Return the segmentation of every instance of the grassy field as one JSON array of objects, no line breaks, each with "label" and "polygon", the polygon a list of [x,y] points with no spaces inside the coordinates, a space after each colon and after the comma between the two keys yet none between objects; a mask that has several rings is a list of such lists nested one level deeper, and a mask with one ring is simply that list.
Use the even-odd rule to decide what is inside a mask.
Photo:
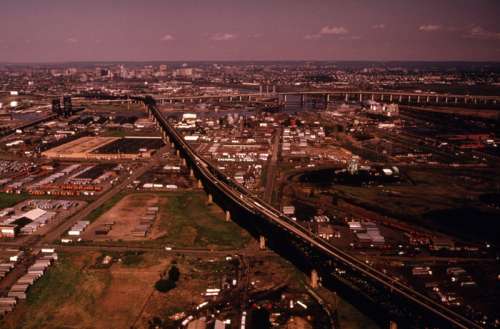
[{"label": "grassy field", "polygon": [[11,207],[20,202],[28,198],[28,195],[24,194],[14,194],[0,193],[0,209]]},{"label": "grassy field", "polygon": [[406,173],[415,183],[415,185],[391,185],[378,187],[374,186],[370,187],[360,187],[341,185],[334,186],[334,189],[339,191],[345,195],[351,195],[360,201],[369,204],[381,206],[399,217],[410,216],[419,216],[428,212],[459,207],[465,204],[475,204],[479,195],[494,188],[494,182],[477,177],[467,178],[466,174],[456,173],[449,173],[438,171],[431,171],[411,170]]},{"label": "grassy field", "polygon": [[160,228],[167,233],[160,238],[161,242],[169,243],[181,247],[204,247],[217,246],[237,248],[243,247],[249,240],[250,236],[236,224],[232,222],[224,222],[224,212],[215,205],[206,205],[206,195],[202,192],[183,192],[167,193],[162,205],[160,205],[160,215],[161,217]]},{"label": "grassy field", "polygon": [[152,262],[146,259],[132,266],[128,265],[114,264],[111,268],[99,269],[93,267],[99,252],[81,254],[61,254],[60,260],[38,281],[30,288],[26,302],[20,303],[15,310],[0,322],[0,327],[9,329],[20,328],[26,329],[45,328],[129,328],[136,320],[153,290],[154,283],[163,269],[167,266],[168,259]]},{"label": "grassy field", "polygon": [[[466,238],[476,239],[481,238],[495,239],[500,231],[500,222],[493,220],[500,215],[498,210],[493,209],[486,204],[480,201],[480,196],[485,193],[498,190],[500,183],[499,176],[487,171],[469,171],[457,169],[411,169],[405,171],[405,175],[410,179],[413,184],[389,184],[382,186],[353,186],[336,184],[331,187],[332,194],[360,207],[391,217],[426,226],[426,227]],[[474,221],[469,220],[474,217]]]},{"label": "grassy field", "polygon": [[[233,222],[226,222],[224,212],[216,205],[207,205],[205,192],[197,191],[184,191],[180,192],[166,192],[154,193],[154,197],[158,198],[158,205],[160,209],[159,217],[153,240],[130,241],[126,243],[164,245],[168,244],[174,247],[217,248],[240,248],[246,245],[250,239],[250,235]],[[123,192],[113,197],[100,207],[94,210],[86,219],[93,221],[105,214],[116,205],[125,196]],[[138,202],[143,199],[138,197],[136,202],[129,207],[145,207],[145,202]],[[152,195],[150,193],[134,194],[140,196]],[[122,241],[113,241],[112,243],[120,244]]]}]

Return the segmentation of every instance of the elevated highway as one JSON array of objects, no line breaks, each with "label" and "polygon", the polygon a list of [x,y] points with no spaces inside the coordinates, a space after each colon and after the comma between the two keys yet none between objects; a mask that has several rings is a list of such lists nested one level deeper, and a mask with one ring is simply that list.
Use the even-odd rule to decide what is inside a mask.
[{"label": "elevated highway", "polygon": [[[415,290],[391,276],[376,269],[339,248],[332,245],[317,237],[266,202],[255,196],[249,191],[235,182],[197,154],[162,114],[156,105],[156,101],[150,97],[145,97],[144,102],[150,115],[161,129],[163,137],[175,147],[178,153],[186,162],[199,182],[209,194],[209,200],[212,194],[217,196],[219,201],[226,210],[226,218],[232,217],[229,209],[236,209],[241,214],[246,214],[246,220],[262,221],[274,229],[273,234],[280,234],[285,237],[298,241],[316,257],[321,260],[319,266],[323,266],[322,275],[327,275],[329,270],[339,265],[353,275],[362,278],[362,282],[367,282],[381,290],[387,298],[399,301],[404,301],[413,314],[405,316],[410,317],[420,314],[414,319],[407,319],[408,323],[413,323],[412,327],[423,328],[429,326],[436,328],[482,328],[478,324],[425,295]],[[289,239],[280,239],[281,243],[287,244]]]},{"label": "elevated highway", "polygon": [[315,101],[320,100],[323,102],[328,103],[334,100],[355,101],[363,101],[370,100],[384,102],[392,102],[402,104],[419,104],[423,105],[427,104],[434,105],[438,104],[451,106],[458,105],[479,105],[500,106],[500,96],[474,95],[452,94],[439,94],[431,92],[382,91],[353,91],[311,91],[289,92],[265,93],[218,94],[214,95],[186,96],[176,96],[156,97],[158,104],[176,103],[227,102],[257,101],[264,99],[274,99],[282,104],[290,102],[292,99],[303,104],[309,101]]}]

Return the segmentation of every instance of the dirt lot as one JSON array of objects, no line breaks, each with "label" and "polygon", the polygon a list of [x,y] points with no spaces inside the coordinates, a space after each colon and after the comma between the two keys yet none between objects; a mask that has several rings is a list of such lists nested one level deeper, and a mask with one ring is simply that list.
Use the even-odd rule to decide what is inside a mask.
[{"label": "dirt lot", "polygon": [[[103,241],[112,241],[116,244],[120,244],[120,240],[130,242],[155,245],[163,245],[168,244],[174,247],[220,248],[240,248],[246,245],[250,239],[249,234],[233,222],[226,222],[224,212],[215,204],[207,205],[206,196],[203,192],[193,191],[179,191],[175,192],[137,193],[127,195],[120,200],[97,218],[85,231],[82,236],[84,240]],[[132,231],[139,222],[142,216],[146,214],[146,207],[159,206],[159,213],[150,231],[146,237],[132,237]],[[104,224],[114,222],[111,231],[106,235],[95,235],[95,229]]]},{"label": "dirt lot", "polygon": [[82,254],[62,254],[59,262],[29,290],[28,299],[17,306],[0,324],[0,328],[128,328],[135,323],[154,288],[154,283],[170,261],[168,258],[152,254],[143,256],[140,262],[127,265],[116,263],[109,268],[94,268],[99,252]]},{"label": "dirt lot", "polygon": [[[153,239],[157,237],[160,232],[155,228],[153,234],[148,234],[146,238],[133,236],[132,231],[140,222],[141,217],[145,215],[148,207],[158,206],[160,202],[163,203],[166,197],[150,193],[129,194],[123,198],[107,212],[97,218],[89,227],[85,232],[83,236],[83,240],[123,240],[127,241],[136,240]],[[107,223],[114,223],[110,232],[106,235],[95,235],[95,228]]]}]

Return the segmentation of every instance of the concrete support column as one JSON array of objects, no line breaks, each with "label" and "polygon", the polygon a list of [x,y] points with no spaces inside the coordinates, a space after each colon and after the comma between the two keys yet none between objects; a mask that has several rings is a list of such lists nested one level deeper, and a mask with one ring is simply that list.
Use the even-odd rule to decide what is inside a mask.
[{"label": "concrete support column", "polygon": [[211,204],[213,203],[213,199],[212,194],[209,193],[207,197],[207,204]]},{"label": "concrete support column", "polygon": [[448,101],[448,97],[445,97],[445,102],[447,105]]},{"label": "concrete support column", "polygon": [[436,103],[439,103],[439,98],[440,97],[436,96],[436,101],[435,99]]},{"label": "concrete support column", "polygon": [[190,169],[189,175],[191,176],[189,177],[194,177],[194,173],[193,169]]},{"label": "concrete support column", "polygon": [[180,156],[180,151],[178,150],[176,150],[176,156],[180,157],[178,156]]},{"label": "concrete support column", "polygon": [[361,103],[363,100],[363,96],[360,92],[359,97],[359,102]]},{"label": "concrete support column", "polygon": [[175,148],[175,145],[172,141],[171,146],[171,148]]},{"label": "concrete support column", "polygon": [[310,277],[310,284],[313,289],[319,288],[318,287],[318,285],[319,277],[317,272],[314,268],[311,272]]},{"label": "concrete support column", "polygon": [[411,101],[411,97],[412,96],[408,95],[408,103],[412,102]]},{"label": "concrete support column", "polygon": [[303,94],[301,95],[300,96],[300,103],[302,107],[305,103],[305,95]]},{"label": "concrete support column", "polygon": [[458,97],[455,97],[454,101],[456,105],[458,102]]},{"label": "concrete support column", "polygon": [[227,222],[231,220],[231,214],[229,210],[226,210],[225,215],[225,221],[227,221]]},{"label": "concrete support column", "polygon": [[375,100],[375,96],[373,93],[371,96],[371,100],[374,101]]},{"label": "concrete support column", "polygon": [[327,94],[325,96],[325,102],[327,105],[330,101],[330,96],[331,95]]},{"label": "concrete support column", "polygon": [[383,103],[385,96],[384,98],[384,94],[382,94],[380,95],[380,99]]},{"label": "concrete support column", "polygon": [[202,184],[201,180],[198,179],[197,182],[197,188],[203,189],[201,188],[203,188],[203,184]]},{"label": "concrete support column", "polygon": [[426,98],[426,103],[429,103],[430,102],[430,98],[428,95]]},{"label": "concrete support column", "polygon": [[417,96],[417,103],[420,103],[420,96]]},{"label": "concrete support column", "polygon": [[345,102],[348,102],[349,100],[349,95],[347,92],[345,95]]},{"label": "concrete support column", "polygon": [[186,166],[187,164],[187,162],[185,158],[182,158],[182,162],[181,160],[182,164],[182,165]]},{"label": "concrete support column", "polygon": [[389,101],[392,102],[393,102],[393,96],[391,93],[389,96]]},{"label": "concrete support column", "polygon": [[287,101],[287,95],[283,95],[283,103],[286,103]]},{"label": "concrete support column", "polygon": [[259,249],[261,250],[265,250],[266,248],[266,239],[263,235],[259,236]]},{"label": "concrete support column", "polygon": [[400,104],[402,101],[402,95],[401,96],[400,94],[398,98]]}]

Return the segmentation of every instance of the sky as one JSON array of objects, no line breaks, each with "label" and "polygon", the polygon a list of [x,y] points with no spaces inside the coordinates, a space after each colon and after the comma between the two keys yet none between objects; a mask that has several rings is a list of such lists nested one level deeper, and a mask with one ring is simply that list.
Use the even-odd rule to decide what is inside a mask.
[{"label": "sky", "polygon": [[192,0],[0,0],[0,62],[118,61],[275,60],[410,60],[441,61],[457,60],[474,61],[500,61],[500,0]]}]

